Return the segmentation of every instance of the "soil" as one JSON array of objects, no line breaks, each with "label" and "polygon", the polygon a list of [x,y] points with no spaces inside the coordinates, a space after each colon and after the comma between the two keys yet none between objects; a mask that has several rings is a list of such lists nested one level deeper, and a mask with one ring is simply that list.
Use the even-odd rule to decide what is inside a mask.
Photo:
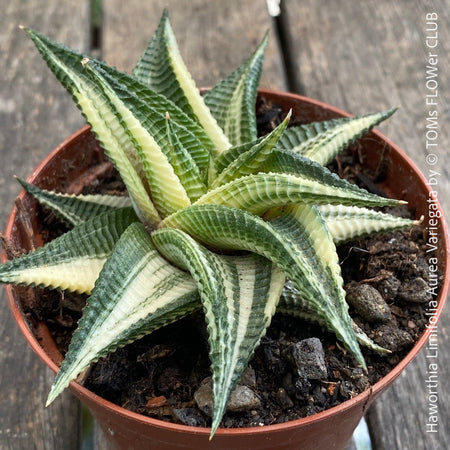
[{"label": "soil", "polygon": [[[289,316],[276,314],[267,332],[256,351],[241,382],[252,392],[252,401],[238,411],[226,412],[222,423],[222,427],[238,427],[259,426],[289,421],[322,411],[349,399],[367,389],[388,373],[408,352],[421,335],[427,322],[426,316],[428,273],[424,230],[418,225],[412,229],[358,240],[338,247],[345,287],[349,295],[363,287],[388,306],[382,319],[370,316],[357,303],[350,305],[350,313],[354,320],[375,342],[391,351],[387,356],[361,347],[369,370],[365,373],[339,343],[334,335],[317,326]],[[199,311],[103,358],[92,366],[84,381],[87,388],[108,400],[133,411],[162,420],[197,426],[209,426],[211,422],[207,408],[199,409],[195,393],[209,381],[210,371],[203,313]],[[31,323],[46,322],[62,355],[66,352],[67,347],[86,300],[86,296],[36,288],[32,291],[25,287],[23,309]],[[377,190],[376,183],[382,181],[383,169],[371,174],[363,168],[359,158],[360,144],[356,144],[339,156],[330,168],[346,178],[372,191]],[[293,350],[301,341],[312,337],[318,338],[323,346],[326,375],[320,379],[310,378],[301,373],[293,355]],[[261,134],[270,130],[281,120],[279,109],[262,101],[259,105],[258,122]],[[50,215],[41,211],[43,228],[53,230],[47,234],[49,238],[64,231],[64,227]],[[115,176],[100,183],[106,191],[123,189]],[[388,209],[391,213],[409,217],[412,213],[405,207]]]}]

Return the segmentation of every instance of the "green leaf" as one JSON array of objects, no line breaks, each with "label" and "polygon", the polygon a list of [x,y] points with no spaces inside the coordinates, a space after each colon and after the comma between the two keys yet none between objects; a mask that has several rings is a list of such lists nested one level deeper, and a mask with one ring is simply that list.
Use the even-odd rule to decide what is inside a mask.
[{"label": "green leaf", "polygon": [[393,215],[364,208],[352,206],[336,205],[319,205],[318,210],[326,222],[335,243],[338,244],[376,233],[386,232],[411,227],[420,223],[420,221],[394,216]]},{"label": "green leaf", "polygon": [[168,97],[192,118],[200,123],[213,143],[215,152],[219,153],[227,149],[230,145],[229,141],[207,107],[183,61],[171,26],[167,10],[163,14],[159,25],[152,39],[133,72],[134,77],[154,90]]},{"label": "green leaf", "polygon": [[101,269],[124,230],[132,223],[138,220],[132,208],[123,208],[99,215],[75,227],[68,232],[50,242],[43,247],[15,259],[8,261],[0,266],[0,282],[7,283],[34,285],[64,289],[81,293],[90,293]]},{"label": "green leaf", "polygon": [[[365,363],[356,340],[348,310],[337,252],[330,233],[316,206],[304,205],[293,205],[283,209],[282,214],[272,219],[270,224],[286,239],[291,241],[292,245],[303,259],[304,271],[308,279],[308,284],[299,285],[292,279],[295,286],[308,303],[312,311],[321,319],[325,321],[327,328],[335,333],[362,366],[365,367]],[[318,292],[319,296],[311,295],[311,292]]]},{"label": "green leaf", "polygon": [[264,256],[284,271],[318,315],[324,319],[355,357],[360,364],[366,367],[351,326],[346,304],[342,302],[341,281],[336,281],[340,276],[336,252],[333,256],[334,245],[320,216],[314,208],[308,205],[294,206],[283,210],[284,214],[269,222],[245,211],[221,205],[194,205],[177,213],[170,225],[181,229],[202,243],[218,250],[247,250]]},{"label": "green leaf", "polygon": [[[182,208],[190,205],[189,197],[176,174],[168,158],[153,136],[143,124],[151,121],[152,115],[148,116],[145,110],[136,107],[134,102],[127,103],[123,101],[123,97],[127,97],[127,92],[123,93],[110,84],[101,67],[90,61],[85,61],[84,65],[90,75],[94,86],[101,91],[105,98],[104,107],[108,109],[122,129],[118,132],[128,136],[129,141],[133,144],[149,185],[152,200],[160,214],[164,217]],[[155,113],[150,108],[150,114]]]},{"label": "green leaf", "polygon": [[39,203],[49,208],[57,216],[69,226],[73,226],[78,225],[93,217],[114,209],[128,207],[132,206],[129,196],[97,195],[74,195],[45,190],[28,183],[20,178],[16,178],[25,190],[39,201]]},{"label": "green leaf", "polygon": [[161,253],[174,263],[185,269],[189,270],[197,284],[205,313],[208,331],[214,396],[213,419],[211,438],[220,424],[230,396],[240,379],[249,362],[275,311],[284,283],[284,274],[264,258],[251,254],[240,256],[226,256],[215,254],[199,244],[187,234],[180,230],[166,228],[154,232],[152,236],[154,243]]},{"label": "green leaf", "polygon": [[268,157],[286,128],[290,118],[291,114],[289,113],[283,122],[270,133],[250,143],[231,148],[222,154],[216,161],[216,166],[221,172],[210,186],[210,188],[214,188],[231,181],[237,178],[255,173],[259,169],[261,165]]},{"label": "green leaf", "polygon": [[327,121],[316,122],[309,124],[291,127],[285,132],[278,145],[278,148],[295,152],[300,154],[322,165],[325,165],[332,161],[337,154],[350,145],[374,127],[394,114],[396,108],[386,111],[353,118],[347,118],[335,119]]},{"label": "green leaf", "polygon": [[159,255],[154,247],[148,234],[140,223],[134,223],[123,233],[112,255],[105,264],[73,336],[67,353],[53,385],[47,401],[48,406],[64,388],[94,361],[114,350],[138,339],[158,328],[177,320],[200,307],[196,285],[188,274],[174,267]]},{"label": "green leaf", "polygon": [[[205,101],[219,125],[224,131],[232,145],[236,146],[255,140],[257,135],[255,105],[258,86],[262,69],[264,54],[268,39],[267,33],[263,40],[254,53],[248,60],[235,71],[206,93],[205,97]],[[216,156],[221,153],[217,152]]]},{"label": "green leaf", "polygon": [[[317,324],[327,329],[327,325],[326,321],[316,314],[314,312],[307,302],[303,298],[299,291],[293,286],[292,282],[288,281],[284,286],[280,301],[277,307],[277,312],[300,318],[300,319]],[[364,331],[351,319],[351,325],[354,331],[359,344],[379,353],[386,354],[391,353],[390,351],[378,345],[370,339]]]},{"label": "green leaf", "polygon": [[181,183],[185,189],[190,201],[195,201],[208,191],[207,190],[205,185],[202,181],[202,177],[197,165],[191,155],[183,145],[179,138],[174,126],[169,116],[166,117],[167,128],[168,144],[166,148],[166,152],[173,168]]},{"label": "green leaf", "polygon": [[[103,66],[94,60],[92,60],[89,67],[93,69],[100,82],[110,86],[124,104],[140,122],[158,144],[163,152],[168,144],[166,117],[170,116],[172,126],[184,148],[189,153],[196,163],[201,173],[206,178],[211,153],[215,147],[205,132],[198,123],[186,115],[180,108],[167,98],[152,91],[128,75]],[[170,152],[165,154],[170,158]]]},{"label": "green leaf", "polygon": [[[328,179],[324,182],[301,176],[281,173],[257,173],[259,174],[245,176],[214,189],[202,196],[195,204],[199,205],[208,204],[220,204],[236,208],[244,209],[249,212],[260,215],[269,209],[276,206],[297,203],[313,203],[317,204],[326,203],[351,205],[384,206],[398,205],[401,201],[380,197],[370,193],[338,178],[332,178],[329,184]],[[165,219],[167,223],[171,223],[173,217],[177,213]]]},{"label": "green leaf", "polygon": [[48,65],[56,77],[72,96],[86,117],[107,155],[120,173],[139,216],[143,221],[151,226],[155,226],[160,220],[159,214],[150,199],[140,165],[137,160],[134,145],[130,140],[108,99],[100,89],[90,79],[87,73],[83,68],[81,63],[83,59],[80,54],[57,43],[39,33],[29,29],[25,29]]}]

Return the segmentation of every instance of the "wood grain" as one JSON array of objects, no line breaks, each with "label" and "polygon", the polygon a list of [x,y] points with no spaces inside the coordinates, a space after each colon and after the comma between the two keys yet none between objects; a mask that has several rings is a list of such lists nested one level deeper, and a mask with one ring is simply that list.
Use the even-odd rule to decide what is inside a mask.
[{"label": "wood grain", "polygon": [[[81,116],[69,97],[58,84],[39,56],[32,43],[17,26],[21,24],[42,30],[60,40],[82,49],[86,49],[89,41],[88,26],[88,1],[69,1],[61,2],[41,1],[5,1],[1,0],[0,28],[1,32],[0,49],[2,60],[0,75],[0,157],[1,229],[5,227],[7,216],[19,191],[19,187],[13,178],[14,173],[25,178],[37,163],[64,138],[68,136],[82,124]],[[79,424],[79,403],[67,392],[49,408],[44,408],[45,400],[54,376],[27,346],[6,305],[6,299],[1,289],[0,328],[0,448],[16,450],[80,449]]]},{"label": "wood grain", "polygon": [[[143,51],[157,26],[164,7],[168,7],[170,18],[182,55],[189,70],[199,86],[211,86],[237,67],[251,54],[262,39],[267,30],[271,30],[272,35],[266,53],[264,69],[261,82],[262,87],[282,89],[284,85],[284,77],[276,40],[273,35],[272,24],[267,12],[264,0],[245,2],[237,0],[202,0],[156,0],[152,2],[110,0],[104,3],[103,39],[103,56],[105,60],[123,70],[130,72]],[[131,11],[138,11],[130,15]],[[124,48],[128,51],[119,50]]]}]

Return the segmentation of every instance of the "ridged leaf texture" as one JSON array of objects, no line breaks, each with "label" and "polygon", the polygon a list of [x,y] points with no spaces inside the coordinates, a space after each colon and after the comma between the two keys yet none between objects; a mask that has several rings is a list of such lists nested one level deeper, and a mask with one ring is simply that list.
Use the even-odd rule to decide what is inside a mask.
[{"label": "ridged leaf texture", "polygon": [[326,165],[333,160],[335,156],[375,126],[390,117],[396,110],[395,108],[387,111],[353,118],[347,118],[335,119],[328,121],[318,122],[289,128],[280,140],[279,148],[288,150],[302,155],[322,165]]},{"label": "ridged leaf texture", "polygon": [[261,73],[265,48],[267,47],[268,36],[266,35],[260,45],[251,57],[233,73],[224,79],[209,91],[205,94],[205,101],[212,113],[230,141],[232,145],[240,145],[256,139],[257,135],[255,105],[258,85]]},{"label": "ridged leaf texture", "polygon": [[115,112],[110,106],[107,98],[101,90],[93,85],[88,75],[81,64],[84,59],[80,54],[65,47],[30,29],[26,30],[49,67],[61,83],[70,93],[88,121],[110,160],[111,160],[121,175],[140,218],[147,223],[153,225],[161,219],[148,194],[148,186],[142,174],[142,169],[136,161],[136,150]]},{"label": "ridged leaf texture", "polygon": [[420,220],[413,220],[366,208],[340,205],[321,205],[317,208],[326,222],[335,243],[339,244],[369,235],[411,227],[420,223]]},{"label": "ridged leaf texture", "polygon": [[[350,188],[347,182],[336,179],[332,186],[315,180],[289,174],[267,173],[259,173],[254,175],[245,176],[210,191],[199,199],[195,204],[199,205],[206,204],[220,204],[246,210],[258,215],[263,214],[266,210],[276,206],[301,202],[321,204],[325,203],[352,205],[388,206],[398,205],[398,201],[377,196],[361,189],[357,190]],[[164,219],[168,223],[173,223],[173,218],[181,211],[179,211]]]},{"label": "ridged leaf texture", "polygon": [[141,224],[133,223],[125,230],[100,275],[84,310],[83,315],[73,336],[67,354],[50,392],[47,403],[51,403],[64,388],[94,361],[114,350],[182,317],[198,308],[199,304],[197,290],[195,284],[189,275],[170,264],[155,250],[150,237]]},{"label": "ridged leaf texture", "polygon": [[27,192],[37,199],[40,203],[48,208],[59,218],[71,227],[78,225],[93,217],[114,209],[128,207],[132,206],[129,196],[97,195],[72,195],[41,189],[17,177],[18,181]]},{"label": "ridged leaf texture", "polygon": [[242,256],[226,256],[215,254],[199,244],[187,234],[180,230],[165,228],[153,233],[152,238],[160,252],[174,263],[190,271],[197,284],[204,309],[209,337],[209,342],[214,398],[212,436],[219,425],[230,396],[241,377],[255,349],[266,330],[275,311],[285,280],[284,273],[266,259],[253,254]]},{"label": "ridged leaf texture", "polygon": [[81,293],[90,293],[105,262],[112,252],[115,245],[123,232],[129,225],[138,219],[131,208],[122,208],[96,216],[77,226],[68,232],[50,242],[43,247],[0,265],[0,282],[41,286],[64,289]]},{"label": "ridged leaf texture", "polygon": [[269,156],[278,141],[287,127],[291,115],[290,112],[280,125],[275,128],[272,132],[267,135],[249,143],[233,147],[223,153],[216,160],[216,170],[221,171],[210,186],[211,189],[231,181],[237,178],[255,173],[260,170],[261,165]]},{"label": "ridged leaf texture", "polygon": [[151,88],[169,98],[191,117],[200,123],[214,145],[214,152],[219,153],[227,149],[230,145],[229,140],[223,130],[217,123],[210,110],[206,105],[183,61],[168,16],[168,12],[164,11],[159,25],[152,39],[137,64],[133,72],[134,77]]},{"label": "ridged leaf texture", "polygon": [[[286,213],[268,222],[246,211],[221,205],[195,205],[178,213],[176,223],[171,223],[206,245],[222,250],[238,249],[250,251],[265,257],[282,269],[289,278],[310,303],[315,312],[324,319],[364,367],[364,361],[350,325],[350,321],[345,304],[341,302],[342,296],[341,280],[337,281],[339,268],[336,253],[332,253],[328,247],[319,247],[326,242],[332,248],[332,239],[323,225],[323,221],[313,207],[306,205],[293,207],[293,211],[307,211],[304,216],[300,214]],[[314,230],[314,239],[308,235]],[[316,253],[318,249],[323,250],[321,254]]]}]

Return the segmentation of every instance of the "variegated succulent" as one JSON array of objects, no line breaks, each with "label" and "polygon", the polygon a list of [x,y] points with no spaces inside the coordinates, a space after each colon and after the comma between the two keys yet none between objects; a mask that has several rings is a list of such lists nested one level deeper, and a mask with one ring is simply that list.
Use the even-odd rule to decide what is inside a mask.
[{"label": "variegated succulent", "polygon": [[207,327],[213,386],[214,402],[211,437],[219,426],[229,399],[276,310],[315,321],[335,333],[360,366],[366,367],[359,343],[383,352],[355,325],[349,317],[335,244],[367,234],[411,226],[413,221],[374,211],[367,207],[397,205],[400,201],[376,196],[336,176],[324,167],[342,150],[394,111],[288,127],[290,112],[274,130],[263,136],[257,136],[255,104],[267,36],[246,62],[202,97],[182,60],[166,11],[153,37],[131,76],[80,54],[32,30],[26,30],[54,74],[73,97],[126,186],[128,196],[84,195],[76,196],[42,190],[19,179],[24,188],[68,224],[71,230],[39,249],[7,262],[0,267],[0,282],[27,284],[91,294],[48,398],[48,404],[83,371],[102,356],[202,307]]}]

